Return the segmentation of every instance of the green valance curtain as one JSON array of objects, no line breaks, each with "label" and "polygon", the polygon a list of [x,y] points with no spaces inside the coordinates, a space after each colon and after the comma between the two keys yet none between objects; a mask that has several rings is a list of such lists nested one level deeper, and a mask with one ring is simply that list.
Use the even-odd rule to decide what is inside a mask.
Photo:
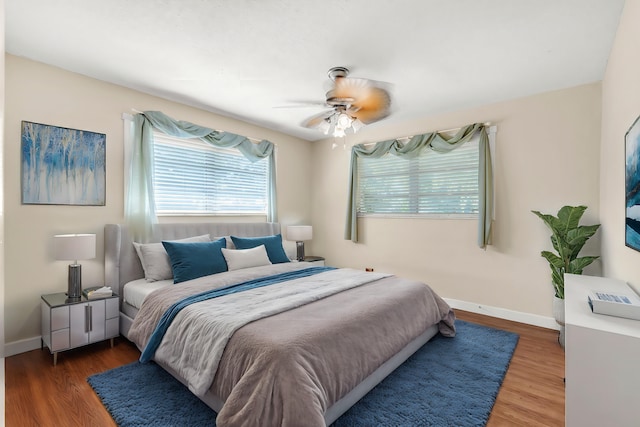
[{"label": "green valance curtain", "polygon": [[153,132],[154,128],[168,135],[180,138],[198,138],[217,147],[224,148],[236,148],[248,159],[253,162],[268,157],[270,162],[270,171],[268,193],[268,208],[267,221],[273,222],[277,221],[276,206],[276,188],[274,144],[266,140],[254,143],[244,136],[214,130],[184,121],[175,120],[158,111],[145,111],[134,116],[133,143],[133,149],[128,192],[125,203],[125,217],[133,233],[134,240],[144,242],[153,233],[153,226],[157,221],[153,188],[153,171],[154,165]]},{"label": "green valance curtain", "polygon": [[415,135],[408,142],[403,143],[396,139],[379,142],[369,148],[364,144],[358,144],[352,147],[348,197],[348,208],[345,232],[345,239],[358,243],[357,212],[357,192],[358,184],[357,157],[379,158],[387,154],[391,154],[407,159],[417,157],[423,150],[427,149],[442,153],[451,151],[467,142],[479,131],[480,136],[479,145],[479,174],[478,178],[479,194],[478,235],[478,247],[485,248],[490,243],[493,200],[493,183],[490,147],[486,126],[480,122],[463,127],[453,136],[448,136],[437,132]]}]

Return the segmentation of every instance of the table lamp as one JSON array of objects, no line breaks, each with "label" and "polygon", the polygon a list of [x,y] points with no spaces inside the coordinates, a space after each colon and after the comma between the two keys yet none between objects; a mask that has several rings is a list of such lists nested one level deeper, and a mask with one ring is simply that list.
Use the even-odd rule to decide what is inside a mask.
[{"label": "table lamp", "polygon": [[77,263],[80,260],[93,259],[96,255],[96,234],[66,234],[64,235],[54,235],[54,255],[56,260],[64,260],[73,261],[68,268],[68,285],[67,298],[70,300],[80,300],[82,291],[81,278],[81,265]]},{"label": "table lamp", "polygon": [[297,261],[304,261],[305,256],[304,251],[304,240],[312,240],[312,226],[304,225],[300,226],[287,226],[287,236],[288,240],[296,241],[297,255]]}]

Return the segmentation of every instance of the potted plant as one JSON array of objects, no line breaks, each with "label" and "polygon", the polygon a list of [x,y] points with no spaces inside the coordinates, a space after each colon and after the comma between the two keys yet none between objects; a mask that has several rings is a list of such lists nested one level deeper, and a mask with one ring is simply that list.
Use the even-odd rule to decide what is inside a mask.
[{"label": "potted plant", "polygon": [[554,316],[561,327],[561,334],[560,341],[563,345],[564,331],[564,273],[581,274],[585,268],[600,256],[590,256],[578,257],[578,255],[589,238],[593,236],[601,225],[578,225],[587,207],[585,206],[564,206],[557,212],[557,217],[549,214],[544,214],[538,211],[531,211],[543,220],[552,232],[551,239],[552,244],[557,253],[549,251],[541,251],[541,256],[548,261],[551,269],[552,281],[555,293],[554,300]]}]

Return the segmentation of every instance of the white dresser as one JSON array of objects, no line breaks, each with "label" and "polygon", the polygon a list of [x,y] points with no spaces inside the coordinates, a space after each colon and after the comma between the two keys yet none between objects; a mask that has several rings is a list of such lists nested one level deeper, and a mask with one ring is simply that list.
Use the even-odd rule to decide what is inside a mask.
[{"label": "white dresser", "polygon": [[566,412],[566,427],[583,427],[596,426],[635,427],[640,426],[640,321],[592,313],[587,298],[590,290],[599,290],[611,292],[628,292],[630,288],[624,281],[598,277],[567,274],[565,278],[565,312],[566,334],[565,342]]}]

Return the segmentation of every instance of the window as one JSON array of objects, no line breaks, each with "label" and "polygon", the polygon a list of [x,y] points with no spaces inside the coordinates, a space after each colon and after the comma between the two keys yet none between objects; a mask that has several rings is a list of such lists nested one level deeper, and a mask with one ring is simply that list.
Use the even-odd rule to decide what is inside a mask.
[{"label": "window", "polygon": [[425,149],[419,157],[408,160],[389,154],[379,158],[358,157],[358,215],[419,216],[437,216],[476,217],[479,209],[478,184],[479,139],[477,136],[464,145],[447,153],[442,154]]},{"label": "window", "polygon": [[162,215],[267,215],[269,163],[267,157],[254,163],[245,158],[238,150],[218,148],[198,139],[182,139],[154,132],[154,192],[157,214]]}]

